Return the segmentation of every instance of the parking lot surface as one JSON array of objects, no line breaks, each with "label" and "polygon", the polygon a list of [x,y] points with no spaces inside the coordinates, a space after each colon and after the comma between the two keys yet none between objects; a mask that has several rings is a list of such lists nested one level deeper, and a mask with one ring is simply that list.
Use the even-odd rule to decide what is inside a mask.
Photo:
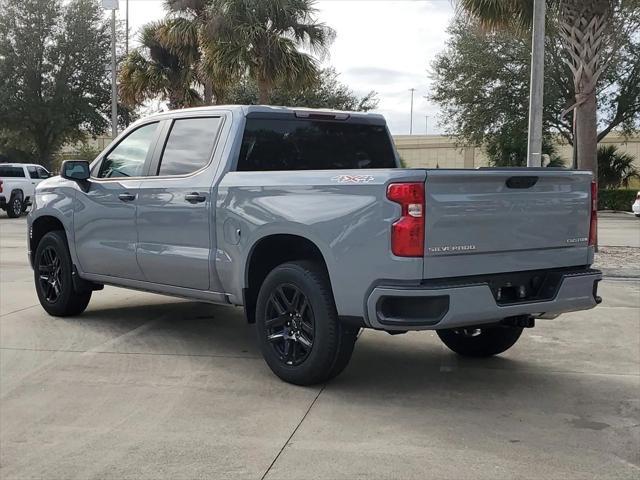
[{"label": "parking lot surface", "polygon": [[[516,346],[499,357],[483,360],[462,359],[446,349],[432,332],[395,336],[367,330],[359,338],[351,364],[342,375],[327,385],[311,388],[296,387],[277,380],[260,357],[252,328],[244,323],[241,310],[108,287],[95,293],[86,313],[76,318],[50,318],[38,305],[26,256],[25,220],[0,217],[0,479],[36,479],[219,478],[230,479],[368,478],[533,479],[640,478],[640,287],[638,279],[607,279],[599,287],[605,302],[594,310],[569,314],[526,331]],[[640,223],[614,217],[600,220],[600,244],[633,246]]]}]

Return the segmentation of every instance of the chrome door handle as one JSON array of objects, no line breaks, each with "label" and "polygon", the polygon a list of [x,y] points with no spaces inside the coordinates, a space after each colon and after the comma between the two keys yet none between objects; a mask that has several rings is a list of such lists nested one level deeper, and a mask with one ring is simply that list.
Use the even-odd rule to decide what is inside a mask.
[{"label": "chrome door handle", "polygon": [[128,202],[135,200],[136,196],[135,194],[131,194],[127,192],[126,192],[118,195],[118,197],[121,201]]},{"label": "chrome door handle", "polygon": [[185,196],[185,200],[190,203],[201,203],[205,201],[206,199],[205,195],[200,194],[196,192],[191,192],[193,193],[187,194]]}]

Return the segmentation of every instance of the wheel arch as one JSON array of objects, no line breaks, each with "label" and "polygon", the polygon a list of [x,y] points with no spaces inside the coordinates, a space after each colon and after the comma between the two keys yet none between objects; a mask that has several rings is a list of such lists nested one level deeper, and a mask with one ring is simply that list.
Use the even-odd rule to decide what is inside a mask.
[{"label": "wheel arch", "polygon": [[270,271],[277,266],[288,261],[299,260],[312,260],[318,262],[324,269],[329,277],[327,261],[318,245],[311,240],[301,235],[280,233],[266,236],[256,241],[249,251],[245,267],[244,275],[243,300],[246,318],[249,323],[255,323],[255,306],[260,286]]},{"label": "wheel arch", "polygon": [[32,265],[34,258],[35,252],[39,243],[44,236],[51,231],[60,230],[64,232],[67,240],[67,244],[69,245],[69,237],[62,221],[56,217],[51,215],[44,215],[34,219],[29,229],[29,246],[30,258]]}]

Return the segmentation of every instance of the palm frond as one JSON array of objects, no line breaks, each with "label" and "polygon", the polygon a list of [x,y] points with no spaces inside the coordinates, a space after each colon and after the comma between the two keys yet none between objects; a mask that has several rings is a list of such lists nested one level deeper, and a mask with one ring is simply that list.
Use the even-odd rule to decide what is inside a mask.
[{"label": "palm frond", "polygon": [[[520,29],[527,29],[531,27],[533,12],[533,0],[455,0],[458,13],[466,13],[479,20],[483,27],[491,30],[496,29],[514,27]],[[553,1],[547,0],[547,4],[553,4]]]}]

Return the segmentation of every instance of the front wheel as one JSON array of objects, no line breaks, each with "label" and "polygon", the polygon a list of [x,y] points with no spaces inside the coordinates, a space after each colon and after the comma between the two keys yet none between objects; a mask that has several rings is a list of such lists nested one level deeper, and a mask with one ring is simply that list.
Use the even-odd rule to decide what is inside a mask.
[{"label": "front wheel", "polygon": [[263,283],[258,296],[256,308],[256,328],[260,347],[266,362],[273,372],[284,381],[299,385],[311,385],[324,382],[336,376],[347,366],[352,354],[358,330],[343,324],[339,321],[326,272],[317,263],[308,261],[297,261],[280,265],[270,272]]},{"label": "front wheel", "polygon": [[472,328],[474,327],[442,330],[436,332],[445,345],[453,351],[463,356],[478,357],[486,357],[502,353],[512,347],[520,337],[524,328],[507,326],[495,326],[493,327]]},{"label": "front wheel", "polygon": [[85,292],[76,292],[72,279],[72,262],[68,249],[65,234],[61,231],[52,231],[43,236],[37,247],[34,258],[34,277],[37,294],[42,307],[52,316],[71,316],[80,314],[86,309],[91,297],[91,291]]}]

